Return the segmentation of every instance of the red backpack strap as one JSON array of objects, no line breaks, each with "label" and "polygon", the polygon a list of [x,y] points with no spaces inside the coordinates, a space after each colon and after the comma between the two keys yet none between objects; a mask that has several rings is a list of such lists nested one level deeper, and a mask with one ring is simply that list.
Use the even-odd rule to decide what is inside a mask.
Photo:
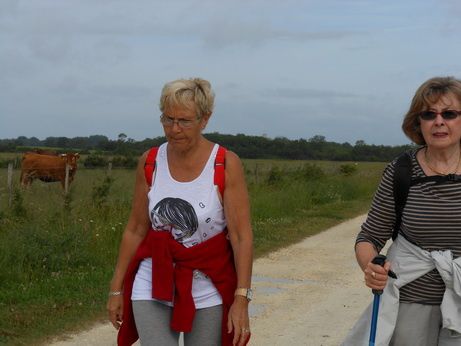
[{"label": "red backpack strap", "polygon": [[218,186],[220,192],[222,197],[224,197],[225,183],[225,158],[227,149],[221,146],[219,146],[216,156],[214,166],[214,184]]},{"label": "red backpack strap", "polygon": [[144,167],[144,169],[146,181],[149,187],[152,185],[152,176],[154,171],[156,167],[156,158],[158,150],[158,147],[154,147],[149,150]]}]

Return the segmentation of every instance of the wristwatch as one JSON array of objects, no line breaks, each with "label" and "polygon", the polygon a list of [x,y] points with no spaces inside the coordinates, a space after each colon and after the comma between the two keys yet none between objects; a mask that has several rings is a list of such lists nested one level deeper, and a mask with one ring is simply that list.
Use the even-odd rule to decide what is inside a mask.
[{"label": "wristwatch", "polygon": [[237,288],[234,295],[237,295],[246,297],[248,301],[251,301],[253,298],[253,290],[250,288]]}]

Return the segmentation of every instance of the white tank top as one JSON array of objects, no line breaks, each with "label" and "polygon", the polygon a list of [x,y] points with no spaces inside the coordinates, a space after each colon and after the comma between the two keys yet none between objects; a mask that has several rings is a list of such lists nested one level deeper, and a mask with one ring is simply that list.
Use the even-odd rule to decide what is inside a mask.
[{"label": "white tank top", "polygon": [[[170,174],[167,157],[167,142],[159,147],[156,160],[156,167],[153,178],[153,184],[148,194],[149,203],[148,207],[152,228],[159,231],[169,231],[175,239],[186,247],[192,247],[222,232],[227,227],[223,208],[219,199],[218,187],[214,185],[214,164],[217,151],[219,146],[215,144],[208,160],[203,170],[197,178],[189,182],[177,182]],[[222,304],[221,296],[209,278],[197,269],[194,273],[192,288],[192,294],[196,308],[203,308]],[[142,260],[135,278],[132,294],[132,300],[152,300],[152,258]]]}]

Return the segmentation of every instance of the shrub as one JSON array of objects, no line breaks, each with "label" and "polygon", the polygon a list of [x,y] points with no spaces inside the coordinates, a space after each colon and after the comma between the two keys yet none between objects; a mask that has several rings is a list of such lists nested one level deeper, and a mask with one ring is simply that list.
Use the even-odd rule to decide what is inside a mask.
[{"label": "shrub", "polygon": [[348,164],[342,164],[339,169],[341,174],[345,176],[350,176],[356,173],[357,171],[357,167],[356,165]]},{"label": "shrub", "polygon": [[73,198],[73,192],[72,188],[69,187],[69,189],[67,193],[64,193],[63,198],[63,206],[65,211],[66,211],[69,215],[72,209],[72,206],[71,206]]},{"label": "shrub", "polygon": [[25,218],[27,213],[26,209],[24,206],[23,197],[20,190],[18,188],[14,188],[13,192],[12,201],[12,209],[13,215],[17,216],[15,217]]},{"label": "shrub", "polygon": [[268,174],[267,179],[267,184],[270,185],[275,185],[279,183],[283,180],[283,173],[281,169],[277,166],[272,166]]},{"label": "shrub", "polygon": [[84,167],[87,168],[92,168],[103,167],[107,166],[107,159],[100,155],[97,155],[91,154],[85,159],[84,163]]},{"label": "shrub", "polygon": [[112,163],[114,168],[133,168],[137,166],[137,159],[133,156],[116,156],[112,158]]},{"label": "shrub", "polygon": [[114,181],[114,178],[109,175],[106,175],[102,181],[100,183],[93,186],[92,195],[92,200],[95,206],[99,208],[107,204],[109,193]]},{"label": "shrub", "polygon": [[325,176],[325,174],[321,167],[318,166],[314,164],[308,164],[310,163],[306,164],[300,169],[299,174],[302,179],[310,180],[319,179]]}]

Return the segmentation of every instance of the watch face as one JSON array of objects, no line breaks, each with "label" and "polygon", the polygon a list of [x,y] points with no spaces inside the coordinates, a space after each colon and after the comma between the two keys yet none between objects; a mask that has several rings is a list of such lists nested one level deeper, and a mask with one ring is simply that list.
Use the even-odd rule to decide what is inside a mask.
[{"label": "watch face", "polygon": [[253,298],[253,290],[251,289],[247,289],[247,293],[246,296],[248,300],[252,300]]}]

